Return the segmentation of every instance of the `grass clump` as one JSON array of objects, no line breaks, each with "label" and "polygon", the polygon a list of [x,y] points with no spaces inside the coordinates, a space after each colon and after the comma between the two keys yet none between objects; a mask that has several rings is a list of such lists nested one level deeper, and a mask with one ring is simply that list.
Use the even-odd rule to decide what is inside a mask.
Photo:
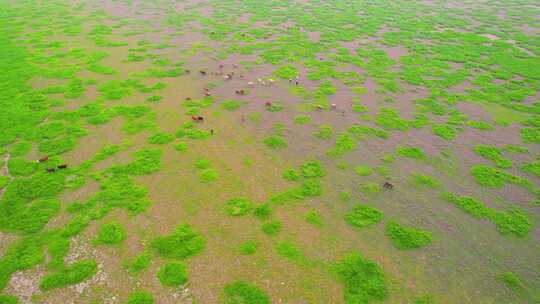
[{"label": "grass clump", "polygon": [[281,241],[276,244],[275,247],[277,254],[289,260],[299,266],[306,266],[310,264],[310,262],[307,257],[303,254],[299,248],[290,242],[286,241]]},{"label": "grass clump", "polygon": [[235,198],[231,199],[226,202],[226,210],[228,215],[235,216],[241,216],[245,215],[250,212],[253,208],[253,203],[249,200],[245,198],[239,197],[241,198]]},{"label": "grass clump", "polygon": [[223,299],[222,304],[269,304],[271,303],[269,298],[264,291],[255,286],[243,281],[236,281],[225,285],[223,292]]},{"label": "grass clump", "polygon": [[272,112],[279,112],[283,110],[284,108],[283,104],[275,102],[272,102],[271,104],[265,107],[267,111]]},{"label": "grass clump", "polygon": [[176,151],[183,152],[187,151],[188,147],[188,144],[185,142],[179,142],[175,144],[173,145],[175,146],[173,146]]},{"label": "grass clump", "polygon": [[282,136],[278,135],[272,135],[264,139],[264,144],[270,148],[275,149],[285,148],[288,146],[286,142]]},{"label": "grass clump", "polygon": [[148,252],[144,252],[134,257],[130,260],[124,260],[123,262],[123,266],[125,270],[131,273],[138,273],[146,269],[150,266],[152,257],[150,253]]},{"label": "grass clump", "polygon": [[303,125],[307,124],[311,122],[311,117],[307,115],[299,115],[294,117],[294,123],[301,125]]},{"label": "grass clump", "polygon": [[383,217],[383,213],[377,209],[368,206],[360,205],[356,205],[352,210],[347,213],[344,218],[347,223],[355,227],[360,228],[375,224],[381,221]]},{"label": "grass clump", "polygon": [[521,279],[515,274],[511,272],[506,272],[500,275],[500,280],[509,288],[513,290],[516,290],[524,288],[524,285]]},{"label": "grass clump", "polygon": [[442,185],[440,181],[435,178],[431,176],[419,173],[412,173],[411,177],[412,177],[414,184],[425,187],[430,188],[440,188]]},{"label": "grass clump", "polygon": [[9,295],[0,295],[0,304],[18,304],[19,302],[17,297]]},{"label": "grass clump", "polygon": [[145,291],[136,291],[129,296],[126,302],[126,304],[154,304],[155,302],[153,296],[149,293]]},{"label": "grass clump", "polygon": [[228,111],[233,111],[239,108],[242,104],[242,102],[234,100],[225,100],[221,105],[222,108]]},{"label": "grass clump", "polygon": [[276,220],[274,220],[272,221],[266,222],[261,225],[261,228],[264,233],[268,235],[273,236],[277,235],[282,229],[282,223]]},{"label": "grass clump", "polygon": [[293,65],[290,64],[279,67],[272,73],[278,77],[284,79],[292,79],[296,78],[299,74],[298,69]]},{"label": "grass clump", "polygon": [[257,250],[259,246],[258,242],[254,241],[248,241],[241,243],[238,249],[238,253],[241,255],[253,255]]},{"label": "grass clump", "polygon": [[148,138],[148,142],[151,144],[158,144],[160,145],[169,143],[173,141],[175,137],[175,135],[173,134],[161,132],[152,135]]},{"label": "grass clump", "polygon": [[301,195],[305,197],[313,197],[322,195],[322,188],[321,183],[315,180],[307,180],[300,186],[299,190]]},{"label": "grass clump", "polygon": [[426,159],[427,157],[423,150],[421,148],[417,147],[405,147],[401,146],[396,148],[396,153],[401,156],[419,160],[422,159]]},{"label": "grass clump", "polygon": [[207,183],[213,182],[219,178],[219,174],[215,169],[209,168],[207,169],[202,170],[199,172],[199,176],[202,182]]},{"label": "grass clump", "polygon": [[335,142],[335,146],[327,152],[328,155],[333,157],[337,157],[341,156],[346,153],[354,150],[357,146],[357,141],[351,134],[347,133],[343,133],[338,135]]},{"label": "grass clump", "polygon": [[201,158],[202,159],[197,159],[195,163],[195,167],[198,169],[207,169],[211,167],[211,161],[207,159]]},{"label": "grass clump", "polygon": [[368,182],[361,184],[359,187],[360,192],[361,192],[367,195],[370,194],[375,194],[380,192],[381,190],[381,186],[380,188],[379,184],[372,182]]},{"label": "grass clump", "polygon": [[457,133],[456,129],[453,127],[447,124],[434,124],[432,127],[432,132],[436,135],[444,139],[445,140],[450,141],[454,139]]},{"label": "grass clump", "polygon": [[322,167],[318,161],[311,161],[301,165],[300,170],[301,175],[305,178],[313,178],[322,177],[326,174],[325,173]]},{"label": "grass clump", "polygon": [[494,146],[488,145],[479,144],[475,146],[474,151],[476,154],[494,162],[496,167],[503,168],[508,168],[512,167],[512,161],[508,159],[503,158],[501,150]]},{"label": "grass clump", "polygon": [[8,163],[8,167],[10,175],[15,176],[28,176],[34,173],[38,168],[38,163],[34,162],[30,162],[23,159],[13,158],[14,159],[10,159]]},{"label": "grass clump", "polygon": [[432,240],[432,236],[431,232],[422,230],[412,227],[406,227],[394,222],[390,222],[385,225],[385,231],[387,235],[390,239],[395,247],[399,249],[411,249],[420,248],[430,244]]},{"label": "grass clump", "polygon": [[314,210],[311,210],[305,214],[304,218],[306,221],[307,222],[313,225],[318,228],[322,227],[323,223],[322,217],[321,217],[320,213]]},{"label": "grass clump", "polygon": [[536,160],[528,163],[526,163],[521,166],[521,170],[527,173],[533,174],[535,176],[539,178],[540,178],[540,160]]},{"label": "grass clump", "polygon": [[333,127],[329,125],[320,125],[317,132],[313,134],[315,135],[314,136],[320,139],[330,139],[333,135]]},{"label": "grass clump", "polygon": [[97,273],[97,263],[93,260],[81,260],[57,272],[50,275],[45,276],[42,280],[39,286],[41,290],[47,291],[52,289],[65,287],[71,285],[77,284],[84,281],[89,279]]},{"label": "grass clump", "polygon": [[157,276],[162,285],[171,287],[175,287],[186,283],[188,279],[187,267],[183,263],[175,262],[169,262],[162,266],[158,271]]},{"label": "grass clump", "polygon": [[99,229],[97,236],[94,240],[93,243],[97,245],[101,245],[102,244],[107,245],[111,245],[118,244],[124,241],[127,237],[127,233],[124,227],[119,224],[120,223],[109,223],[102,225]]},{"label": "grass clump", "polygon": [[180,259],[184,259],[195,255],[202,251],[206,247],[206,242],[202,235],[197,232],[190,226],[186,224],[182,224],[177,226],[175,230],[170,235],[158,237],[151,241],[151,247],[161,256],[165,258]]},{"label": "grass clump", "polygon": [[470,168],[470,172],[473,177],[478,184],[485,187],[494,188],[502,188],[505,183],[509,183],[518,185],[526,188],[532,191],[533,190],[533,186],[531,182],[521,177],[513,175],[504,171],[494,168],[482,165],[476,165]]},{"label": "grass clump", "polygon": [[369,176],[369,175],[373,174],[373,170],[369,167],[365,166],[357,166],[353,168],[353,169],[356,174],[360,176]]},{"label": "grass clump", "polygon": [[253,215],[259,219],[261,220],[265,220],[269,218],[272,213],[272,210],[270,204],[266,203],[256,207],[253,211]]},{"label": "grass clump", "polygon": [[334,265],[334,268],[338,278],[345,286],[344,293],[344,302],[347,304],[359,304],[370,303],[374,301],[381,301],[386,299],[388,295],[388,290],[386,284],[386,279],[379,265],[373,262],[356,253],[353,253],[346,256]]},{"label": "grass clump", "polygon": [[282,173],[282,177],[286,180],[291,181],[298,181],[300,178],[300,174],[297,170],[293,169],[289,169]]}]

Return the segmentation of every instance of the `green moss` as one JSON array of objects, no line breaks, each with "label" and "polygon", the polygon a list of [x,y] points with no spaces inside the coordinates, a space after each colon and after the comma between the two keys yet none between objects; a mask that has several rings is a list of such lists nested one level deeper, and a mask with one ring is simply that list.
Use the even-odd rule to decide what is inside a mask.
[{"label": "green moss", "polygon": [[264,291],[255,286],[243,281],[236,281],[226,285],[223,290],[223,297],[222,304],[248,304],[269,304],[271,303],[269,298]]},{"label": "green moss", "polygon": [[307,222],[313,225],[318,228],[322,227],[323,223],[322,218],[319,212],[315,211],[316,210],[311,210],[305,214],[304,218],[306,221]]},{"label": "green moss", "polygon": [[401,146],[396,148],[396,153],[401,156],[416,159],[426,159],[427,157],[426,155],[421,148],[417,147],[407,147]]},{"label": "green moss", "polygon": [[278,135],[272,135],[264,139],[264,144],[273,149],[276,149],[285,148],[288,146],[286,142],[282,136]]},{"label": "green moss", "polygon": [[257,250],[259,246],[258,242],[254,241],[248,241],[241,243],[238,249],[239,254],[242,255],[254,255]]},{"label": "green moss", "polygon": [[72,138],[63,138],[61,139],[48,140],[41,142],[38,146],[38,151],[45,154],[51,155],[55,155],[64,153],[73,150],[76,144],[75,140]]},{"label": "green moss", "polygon": [[32,174],[38,169],[38,165],[35,161],[29,162],[23,159],[13,158],[11,159],[10,159],[8,163],[8,167],[10,175],[15,176],[27,176]]},{"label": "green moss", "polygon": [[173,134],[161,132],[160,133],[156,133],[152,135],[148,138],[148,142],[151,144],[158,144],[160,145],[169,143],[173,141],[175,137]]},{"label": "green moss", "polygon": [[242,104],[242,102],[234,100],[226,100],[221,104],[222,108],[228,111],[233,111],[239,108]]},{"label": "green moss", "polygon": [[97,273],[97,263],[93,260],[81,260],[55,273],[45,276],[40,283],[39,288],[45,291],[57,288],[62,288],[70,285],[74,285],[87,280],[92,277]]},{"label": "green moss", "polygon": [[315,178],[322,177],[326,174],[325,173],[322,167],[318,161],[311,161],[301,165],[300,170],[301,175],[305,178]]},{"label": "green moss", "polygon": [[356,205],[352,210],[347,213],[344,218],[347,223],[355,227],[360,228],[375,224],[381,221],[383,217],[383,213],[374,208],[368,206],[360,205]]},{"label": "green moss", "polygon": [[117,223],[113,222],[111,223],[103,224],[99,229],[96,237],[93,242],[97,245],[111,245],[118,244],[124,241],[127,237],[127,233],[124,227]]},{"label": "green moss", "polygon": [[162,285],[171,287],[175,287],[186,283],[188,279],[187,267],[183,263],[175,262],[169,262],[162,266],[158,271],[157,276]]},{"label": "green moss", "polygon": [[10,148],[10,153],[12,157],[20,157],[24,156],[28,154],[32,148],[32,144],[28,142],[19,142],[15,144]]},{"label": "green moss", "polygon": [[368,176],[372,174],[373,174],[373,170],[369,167],[365,166],[355,166],[353,169],[356,174],[360,176]]},{"label": "green moss", "polygon": [[322,139],[330,139],[333,135],[333,127],[329,125],[320,125],[318,131],[315,133],[314,134],[315,137]]},{"label": "green moss", "polygon": [[277,235],[282,229],[282,225],[279,221],[275,220],[267,222],[266,222],[261,225],[261,228],[264,233],[268,235],[273,236]]},{"label": "green moss", "polygon": [[296,124],[303,125],[307,124],[311,122],[311,117],[306,115],[299,115],[294,117],[294,123]]},{"label": "green moss", "polygon": [[175,228],[175,229],[170,235],[158,237],[151,241],[151,247],[161,256],[165,258],[182,259],[196,255],[204,249],[206,245],[205,239],[196,231],[190,226],[186,224],[181,224]]},{"label": "green moss", "polygon": [[234,198],[229,200],[225,203],[226,207],[227,214],[233,216],[241,216],[245,215],[250,212],[253,208],[253,204],[250,200],[240,197],[242,198]]},{"label": "green moss", "polygon": [[385,225],[385,231],[387,235],[390,239],[395,247],[399,249],[414,249],[424,247],[431,243],[433,237],[432,236],[431,232],[422,230],[412,227],[406,227],[394,222],[390,222]]},{"label": "green moss", "polygon": [[154,304],[155,302],[152,295],[149,293],[145,291],[140,291],[140,290],[130,294],[125,304]]},{"label": "green moss", "polygon": [[131,89],[127,82],[116,80],[112,80],[103,83],[97,86],[97,90],[108,100],[119,100],[130,95],[131,95]]},{"label": "green moss", "polygon": [[386,280],[381,268],[375,263],[366,259],[359,254],[353,253],[346,256],[334,265],[335,271],[340,282],[345,285],[344,292],[344,303],[350,304],[368,303],[385,300],[388,296],[388,292]]}]

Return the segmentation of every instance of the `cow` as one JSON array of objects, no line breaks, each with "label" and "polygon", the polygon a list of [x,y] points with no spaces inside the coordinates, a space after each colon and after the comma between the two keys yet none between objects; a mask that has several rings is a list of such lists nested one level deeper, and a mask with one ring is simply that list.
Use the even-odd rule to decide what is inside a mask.
[{"label": "cow", "polygon": [[184,71],[186,74],[190,74],[192,72],[188,69],[186,69]]},{"label": "cow", "polygon": [[240,95],[245,95],[245,91],[242,89],[238,90],[235,90],[235,94]]},{"label": "cow", "polygon": [[66,164],[60,164],[62,165],[58,165],[57,168],[60,169],[65,169],[69,166]]},{"label": "cow", "polygon": [[50,158],[48,157],[50,156],[46,155],[36,161],[39,163],[41,163],[46,161]]},{"label": "cow", "polygon": [[47,168],[46,171],[48,173],[52,173],[56,171],[56,168]]},{"label": "cow", "polygon": [[208,73],[206,71],[200,70],[199,73],[203,76],[204,76]]},{"label": "cow", "polygon": [[332,102],[331,107],[332,110],[336,110],[337,108],[337,106],[334,102],[333,104]]},{"label": "cow", "polygon": [[186,101],[190,101],[193,99],[190,97],[186,97],[185,101],[186,99]]},{"label": "cow", "polygon": [[271,107],[272,106],[272,102],[266,102],[265,105],[267,107]]}]

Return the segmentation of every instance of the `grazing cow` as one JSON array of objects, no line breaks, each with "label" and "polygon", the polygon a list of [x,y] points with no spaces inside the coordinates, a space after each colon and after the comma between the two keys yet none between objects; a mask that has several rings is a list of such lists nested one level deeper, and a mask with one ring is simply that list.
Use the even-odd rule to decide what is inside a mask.
[{"label": "grazing cow", "polygon": [[386,182],[383,184],[383,188],[386,190],[390,190],[393,189],[394,185],[388,182]]},{"label": "grazing cow", "polygon": [[46,171],[48,173],[52,173],[56,171],[56,168],[47,168]]},{"label": "grazing cow", "polygon": [[198,116],[197,119],[200,123],[201,122],[205,120],[204,119],[202,116]]},{"label": "grazing cow", "polygon": [[234,66],[232,67],[236,69],[237,67],[237,65],[236,64],[231,65]]},{"label": "grazing cow", "polygon": [[254,85],[254,83],[252,82],[248,82],[248,86],[251,87],[255,86]]},{"label": "grazing cow", "polygon": [[211,135],[214,135],[214,130],[212,128],[210,131]]},{"label": "grazing cow", "polygon": [[36,161],[39,163],[41,163],[46,161],[50,158],[49,157],[47,154],[46,156],[44,156]]},{"label": "grazing cow", "polygon": [[204,76],[208,73],[206,71],[200,70],[199,73],[203,76]]},{"label": "grazing cow", "polygon": [[331,105],[331,109],[334,110],[338,109],[337,108],[337,105],[333,103]]},{"label": "grazing cow", "polygon": [[242,75],[239,76],[240,79],[244,79],[244,76]]},{"label": "grazing cow", "polygon": [[241,122],[244,123],[245,122],[245,118],[243,115],[241,118]]},{"label": "grazing cow", "polygon": [[186,97],[186,101],[190,101],[193,99],[190,97]]},{"label": "grazing cow", "polygon": [[186,74],[190,74],[192,72],[188,69],[186,69],[184,70]]},{"label": "grazing cow", "polygon": [[265,106],[268,107],[272,106],[272,102],[267,102],[266,101]]},{"label": "grazing cow", "polygon": [[224,79],[229,80],[233,77],[232,76],[231,74],[226,74],[224,77]]},{"label": "grazing cow", "polygon": [[260,83],[261,83],[264,81],[260,78],[259,78],[256,80]]},{"label": "grazing cow", "polygon": [[295,83],[298,87],[299,84],[299,81],[297,80],[296,79]]},{"label": "grazing cow", "polygon": [[290,84],[292,82],[292,78],[290,78],[288,80]]},{"label": "grazing cow", "polygon": [[235,94],[240,95],[245,95],[245,91],[242,89],[238,90],[235,90]]},{"label": "grazing cow", "polygon": [[209,97],[209,96],[213,95],[208,91],[206,91],[205,94],[205,96]]},{"label": "grazing cow", "polygon": [[66,164],[61,164],[63,165],[58,165],[58,167],[56,168],[61,169],[65,169],[69,166]]},{"label": "grazing cow", "polygon": [[225,66],[222,64],[220,64],[219,67],[221,69]]}]

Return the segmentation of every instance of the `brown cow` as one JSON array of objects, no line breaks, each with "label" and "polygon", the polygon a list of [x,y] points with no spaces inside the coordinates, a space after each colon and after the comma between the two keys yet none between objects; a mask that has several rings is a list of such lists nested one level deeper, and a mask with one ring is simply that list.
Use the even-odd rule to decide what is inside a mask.
[{"label": "brown cow", "polygon": [[266,101],[265,106],[268,107],[272,106],[272,102],[267,102]]},{"label": "brown cow", "polygon": [[61,164],[60,166],[59,164],[57,168],[60,169],[65,169],[69,166],[66,164]]},{"label": "brown cow", "polygon": [[50,156],[46,155],[36,161],[39,163],[41,163],[46,161],[50,158],[48,157]]},{"label": "brown cow", "polygon": [[204,76],[208,73],[206,71],[200,70],[199,73],[203,76]]},{"label": "brown cow", "polygon": [[383,188],[386,190],[390,190],[393,189],[394,185],[388,182],[386,182],[383,184]]},{"label": "brown cow", "polygon": [[47,167],[46,172],[51,173],[52,173],[56,171],[56,168],[48,168]]}]

